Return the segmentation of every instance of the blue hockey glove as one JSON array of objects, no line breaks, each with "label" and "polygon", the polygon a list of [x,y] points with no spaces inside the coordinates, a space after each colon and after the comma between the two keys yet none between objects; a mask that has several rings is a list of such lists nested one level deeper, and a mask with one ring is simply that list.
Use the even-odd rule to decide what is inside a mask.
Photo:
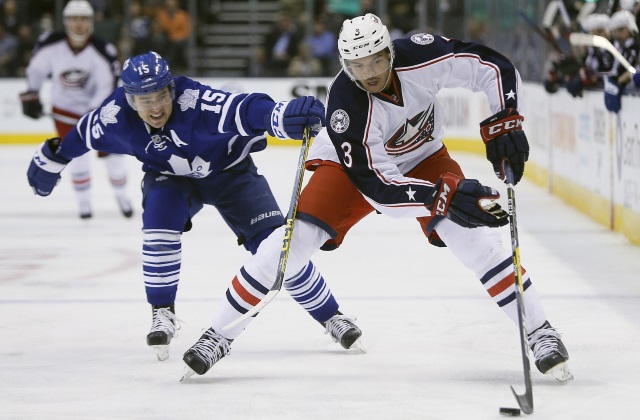
[{"label": "blue hockey glove", "polygon": [[287,101],[277,102],[270,115],[265,115],[265,125],[269,134],[280,139],[302,139],[305,126],[311,126],[311,135],[315,136],[325,124],[325,109],[323,103],[311,96],[306,96]]},{"label": "blue hockey glove", "polygon": [[618,113],[621,107],[621,90],[618,85],[615,81],[605,76],[604,81],[604,91],[605,89],[604,97],[605,105],[608,110],[615,113]]},{"label": "blue hockey glove", "polygon": [[636,88],[640,88],[640,72],[635,73],[632,78],[633,80],[633,82]]},{"label": "blue hockey glove", "polygon": [[435,185],[433,194],[427,200],[425,204],[433,215],[443,215],[458,225],[468,228],[474,228],[482,226],[495,227],[500,227],[508,224],[508,215],[497,203],[493,202],[485,206],[480,203],[482,199],[494,200],[500,197],[498,191],[490,187],[484,186],[474,179],[463,179],[453,173],[444,173]]},{"label": "blue hockey glove", "polygon": [[56,152],[61,142],[60,138],[56,137],[45,141],[37,150],[29,166],[27,173],[28,182],[35,194],[42,196],[48,196],[61,179],[60,173],[70,160],[56,156]]},{"label": "blue hockey glove", "polygon": [[507,162],[511,167],[514,173],[514,186],[521,180],[524,172],[525,163],[528,159],[529,153],[529,145],[525,134],[521,127],[523,119],[515,109],[507,108],[480,123],[481,131],[481,135],[486,147],[486,155],[488,160],[492,163],[495,174],[500,180],[505,180],[505,175],[504,166]]},{"label": "blue hockey glove", "polygon": [[31,118],[36,119],[40,118],[43,112],[43,108],[39,98],[38,92],[34,91],[28,91],[19,94],[20,99],[22,103],[22,108],[23,114]]}]

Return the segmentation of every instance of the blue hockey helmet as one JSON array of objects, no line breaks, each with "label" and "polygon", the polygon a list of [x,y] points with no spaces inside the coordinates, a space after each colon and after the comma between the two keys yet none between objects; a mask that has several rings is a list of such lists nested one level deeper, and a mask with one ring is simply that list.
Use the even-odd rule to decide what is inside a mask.
[{"label": "blue hockey helmet", "polygon": [[150,51],[148,53],[129,58],[124,62],[121,77],[123,85],[129,104],[135,109],[133,98],[129,95],[139,95],[157,92],[169,86],[173,98],[175,85],[173,79],[168,63],[156,52]]}]

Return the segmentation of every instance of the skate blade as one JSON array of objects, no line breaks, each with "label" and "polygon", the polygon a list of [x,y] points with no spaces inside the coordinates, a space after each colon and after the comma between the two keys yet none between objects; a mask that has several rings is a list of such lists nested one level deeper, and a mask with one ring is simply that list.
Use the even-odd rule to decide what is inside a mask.
[{"label": "skate blade", "polygon": [[197,373],[191,369],[188,365],[185,365],[183,373],[183,375],[180,380],[180,382],[182,382]]},{"label": "skate blade", "polygon": [[158,360],[160,361],[164,361],[168,359],[170,355],[169,345],[154,345],[150,347],[153,347],[156,351],[156,355]]},{"label": "skate blade", "polygon": [[559,383],[565,384],[574,380],[574,378],[571,372],[567,363],[563,362],[553,367],[550,371],[546,372],[554,377]]},{"label": "skate blade", "polygon": [[358,354],[365,354],[367,351],[361,340],[362,339],[357,339],[351,346],[348,350],[351,352]]}]

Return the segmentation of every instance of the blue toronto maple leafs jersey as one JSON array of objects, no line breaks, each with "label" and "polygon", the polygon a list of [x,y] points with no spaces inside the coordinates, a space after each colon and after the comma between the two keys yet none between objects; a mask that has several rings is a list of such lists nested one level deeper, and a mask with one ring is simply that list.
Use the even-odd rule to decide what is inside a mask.
[{"label": "blue toronto maple leafs jersey", "polygon": [[143,171],[154,170],[165,174],[201,178],[213,175],[242,161],[249,153],[262,150],[266,147],[264,116],[270,113],[275,104],[268,95],[260,93],[230,93],[215,89],[185,77],[176,77],[172,114],[164,127],[155,129],[146,124],[129,105],[122,87],[117,89],[95,110],[84,115],[70,133],[64,139],[58,153],[61,157],[72,158],[82,155],[90,149],[133,156],[143,163]]}]

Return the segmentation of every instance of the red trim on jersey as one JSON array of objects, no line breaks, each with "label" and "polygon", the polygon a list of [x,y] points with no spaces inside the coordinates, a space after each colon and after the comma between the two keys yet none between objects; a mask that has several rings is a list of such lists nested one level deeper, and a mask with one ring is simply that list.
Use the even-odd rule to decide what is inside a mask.
[{"label": "red trim on jersey", "polygon": [[[416,179],[409,182],[400,182],[393,180],[387,180],[380,171],[373,167],[373,163],[372,154],[368,144],[369,133],[372,119],[373,105],[373,95],[369,93],[369,108],[367,121],[363,143],[366,151],[368,162],[368,166],[382,182],[388,185],[398,185],[396,186],[404,185],[417,184],[429,186],[433,186],[433,184],[429,182],[421,182],[421,180]],[[400,205],[402,207],[414,207],[417,206],[405,203]],[[392,205],[384,205],[387,207],[395,207]],[[421,207],[424,203],[417,203]]]},{"label": "red trim on jersey", "polygon": [[474,58],[478,60],[480,64],[485,65],[492,68],[496,73],[497,78],[498,82],[498,95],[501,105],[501,109],[505,109],[504,98],[504,91],[502,87],[502,82],[499,69],[494,63],[483,61],[478,55],[465,53],[455,54],[451,53],[434,60],[414,66],[401,68],[396,70],[396,72],[409,71],[428,66],[450,58],[457,58],[461,57]]},{"label": "red trim on jersey", "polygon": [[237,275],[232,281],[232,285],[237,294],[247,303],[255,307],[261,300],[259,299],[246,290],[239,281]]}]

